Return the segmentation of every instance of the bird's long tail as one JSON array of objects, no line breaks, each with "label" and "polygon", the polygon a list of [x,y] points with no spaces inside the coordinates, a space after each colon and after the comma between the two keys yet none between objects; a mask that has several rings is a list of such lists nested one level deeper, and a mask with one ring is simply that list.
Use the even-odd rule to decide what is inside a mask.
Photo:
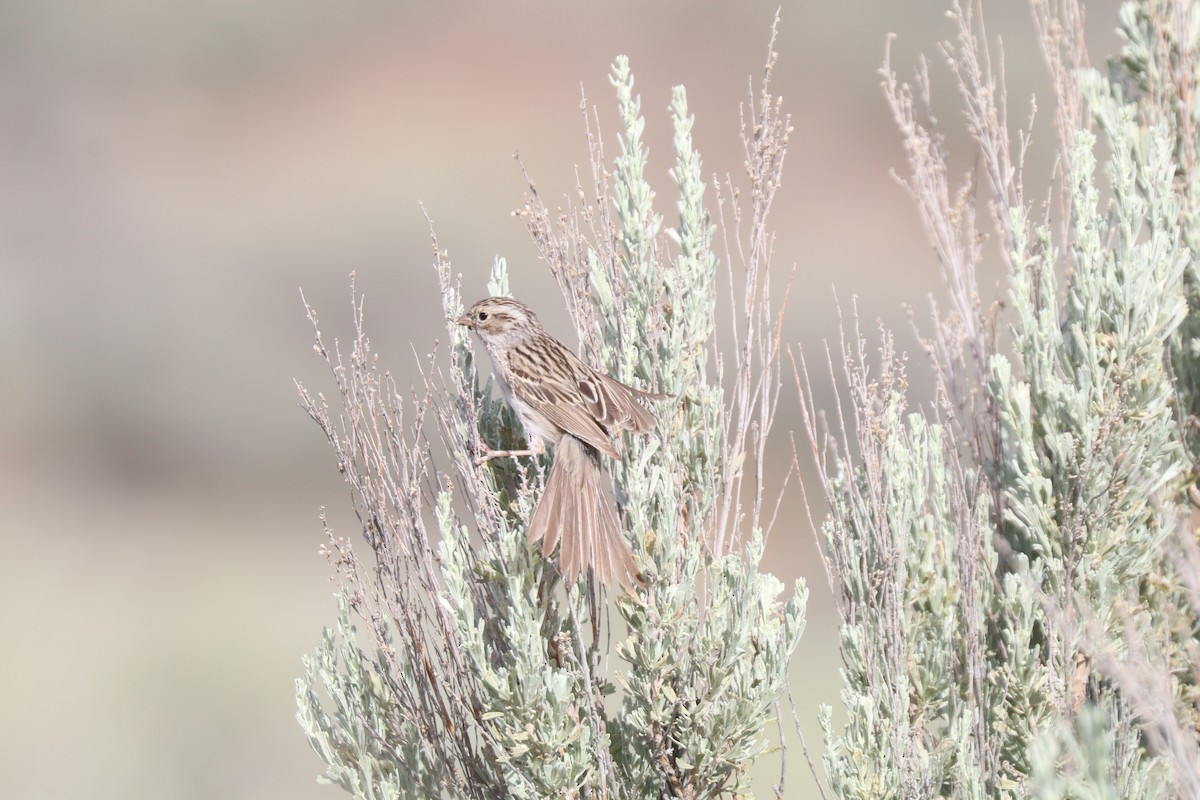
[{"label": "bird's long tail", "polygon": [[568,434],[562,436],[555,448],[554,459],[544,492],[529,526],[530,541],[543,540],[543,552],[548,558],[561,541],[560,569],[565,579],[572,582],[590,566],[601,584],[608,586],[619,584],[632,589],[638,575],[631,549],[622,532],[611,485],[603,474],[596,449]]}]

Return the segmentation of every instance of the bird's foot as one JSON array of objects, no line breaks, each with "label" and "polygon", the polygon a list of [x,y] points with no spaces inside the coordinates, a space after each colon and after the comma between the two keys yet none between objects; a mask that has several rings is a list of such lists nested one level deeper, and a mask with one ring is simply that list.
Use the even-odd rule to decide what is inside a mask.
[{"label": "bird's foot", "polygon": [[487,445],[480,443],[480,455],[476,458],[474,462],[476,466],[481,466],[494,458],[513,457],[524,457],[538,455],[535,451],[529,449],[519,450],[493,450]]}]

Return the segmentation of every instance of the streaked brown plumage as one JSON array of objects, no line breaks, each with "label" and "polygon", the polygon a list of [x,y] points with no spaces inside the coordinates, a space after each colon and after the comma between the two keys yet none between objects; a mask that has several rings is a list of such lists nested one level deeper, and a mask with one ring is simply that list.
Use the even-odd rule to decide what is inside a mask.
[{"label": "streaked brown plumage", "polygon": [[641,403],[659,396],[631,388],[588,366],[546,332],[532,311],[524,304],[508,298],[492,297],[480,301],[456,321],[474,331],[489,353],[495,376],[505,397],[522,422],[530,449],[525,451],[487,451],[478,463],[497,456],[538,454],[548,445],[556,446],[555,457],[543,494],[528,528],[531,541],[543,540],[543,553],[549,557],[561,541],[560,568],[565,578],[571,582],[590,565],[600,583],[632,586],[638,575],[631,551],[620,526],[611,486],[603,477],[598,453],[620,458],[618,433],[623,429],[645,434],[655,427],[655,418]]}]

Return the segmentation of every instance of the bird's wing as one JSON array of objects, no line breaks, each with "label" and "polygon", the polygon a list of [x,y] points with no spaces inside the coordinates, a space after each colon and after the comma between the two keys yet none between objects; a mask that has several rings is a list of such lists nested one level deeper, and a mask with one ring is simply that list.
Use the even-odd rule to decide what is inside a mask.
[{"label": "bird's wing", "polygon": [[[534,411],[565,432],[581,440],[614,458],[619,458],[619,451],[615,448],[608,431],[592,413],[591,405],[582,399],[577,385],[565,385],[547,380],[544,375],[535,374],[532,365],[536,362],[528,357],[509,358],[509,380],[512,391]],[[571,382],[576,384],[580,372],[571,361],[575,358],[564,348],[556,353],[557,366],[563,368],[562,372],[571,375]]]},{"label": "bird's wing", "polygon": [[580,382],[580,392],[588,402],[596,419],[608,430],[615,428],[626,429],[639,434],[649,433],[656,426],[656,420],[652,413],[639,402],[639,398],[655,399],[657,396],[634,389],[598,371],[589,370],[588,378]]},{"label": "bird's wing", "polygon": [[514,388],[531,407],[563,431],[581,440],[614,458],[618,458],[620,454],[613,442],[607,429],[591,412],[589,406],[581,402],[578,396],[571,396],[554,386],[543,383]]},{"label": "bird's wing", "polygon": [[611,431],[626,429],[639,433],[647,433],[655,427],[656,419],[636,398],[640,396],[651,398],[656,396],[633,389],[589,367],[563,347],[559,351],[566,359],[565,368],[571,375],[574,386],[566,388],[544,380],[537,380],[512,360],[510,364],[513,391],[535,410],[561,429],[617,459],[620,454],[611,437]]}]

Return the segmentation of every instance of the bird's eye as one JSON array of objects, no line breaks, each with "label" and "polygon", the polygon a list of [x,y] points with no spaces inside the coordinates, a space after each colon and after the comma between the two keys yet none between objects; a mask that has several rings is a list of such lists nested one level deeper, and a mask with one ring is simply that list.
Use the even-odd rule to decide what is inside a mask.
[{"label": "bird's eye", "polygon": [[480,321],[486,321],[489,316],[488,312],[484,311],[478,311],[477,314],[477,319]]}]

